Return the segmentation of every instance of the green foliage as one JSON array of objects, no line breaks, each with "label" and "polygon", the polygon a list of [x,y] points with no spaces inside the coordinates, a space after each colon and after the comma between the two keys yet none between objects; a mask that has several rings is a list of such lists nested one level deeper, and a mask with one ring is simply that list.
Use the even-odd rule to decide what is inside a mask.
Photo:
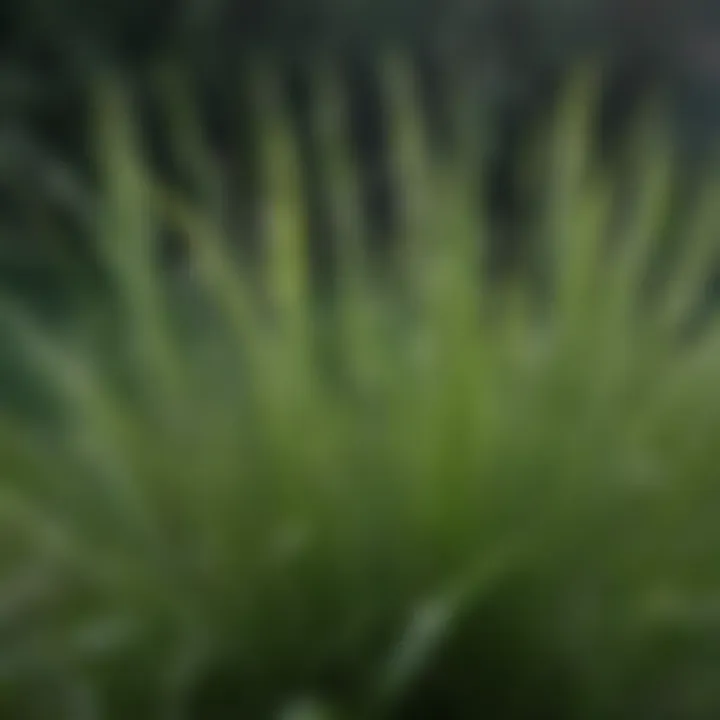
[{"label": "green foliage", "polygon": [[[376,99],[378,57],[389,48],[411,54],[425,75],[425,110],[443,137],[442,108],[450,82],[475,97],[492,119],[497,137],[498,174],[512,165],[514,152],[554,94],[560,74],[581,56],[602,56],[609,71],[608,126],[621,125],[634,101],[657,86],[676,96],[666,99],[678,115],[680,138],[690,159],[702,165],[717,137],[717,79],[711,55],[701,50],[712,43],[712,19],[700,0],[657,2],[649,19],[643,0],[331,0],[106,0],[101,7],[87,0],[6,0],[0,13],[0,227],[0,280],[20,262],[39,266],[27,285],[43,289],[43,302],[53,305],[68,291],[43,288],[42,276],[62,265],[84,276],[93,270],[87,256],[96,232],[97,188],[87,151],[89,87],[108,69],[121,73],[132,87],[141,114],[147,163],[181,184],[187,180],[167,159],[166,139],[160,122],[158,78],[169,65],[193,88],[199,112],[212,130],[212,158],[222,170],[236,204],[228,221],[245,227],[254,225],[251,208],[255,197],[254,150],[258,137],[248,103],[244,103],[245,77],[259,56],[282,69],[293,108],[293,125],[302,143],[302,168],[309,221],[324,226],[324,211],[314,203],[317,157],[304,115],[304,88],[318,60],[340,69],[352,93],[356,151],[364,159],[368,201],[382,217],[394,191],[385,175],[384,108]],[[503,215],[523,214],[524,203],[510,183],[497,192]],[[314,244],[323,246],[322,231],[314,232]]]},{"label": "green foliage", "polygon": [[[9,718],[212,718],[634,717],[714,718],[720,710],[717,673],[720,538],[717,527],[720,414],[720,327],[715,316],[687,341],[678,338],[702,299],[720,219],[710,203],[702,206],[663,291],[649,302],[641,289],[662,217],[662,192],[673,176],[659,145],[645,149],[631,208],[621,202],[623,238],[616,244],[615,182],[585,163],[586,101],[573,92],[557,117],[558,143],[548,143],[543,173],[550,187],[547,221],[535,231],[550,267],[553,293],[539,306],[527,277],[499,290],[484,280],[486,227],[467,190],[474,146],[461,140],[452,159],[437,160],[426,150],[401,67],[392,94],[397,101],[395,159],[404,194],[405,219],[393,278],[378,279],[363,260],[354,171],[342,135],[342,101],[331,82],[321,82],[317,105],[326,176],[339,231],[340,278],[333,300],[319,307],[308,283],[294,148],[281,112],[266,104],[267,213],[272,241],[261,280],[235,262],[214,213],[161,187],[146,167],[126,101],[109,83],[99,96],[99,137],[104,179],[97,249],[113,282],[113,304],[52,335],[5,305],[2,335],[22,348],[40,386],[54,400],[57,423],[22,422],[7,413],[0,423],[0,714]],[[170,279],[153,265],[157,228],[170,221],[189,244],[192,260],[186,276]],[[458,110],[459,139],[467,123]]]}]

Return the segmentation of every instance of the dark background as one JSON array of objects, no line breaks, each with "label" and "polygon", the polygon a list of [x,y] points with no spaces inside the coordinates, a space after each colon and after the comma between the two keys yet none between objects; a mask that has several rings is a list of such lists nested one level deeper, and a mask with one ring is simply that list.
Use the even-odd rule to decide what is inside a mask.
[{"label": "dark background", "polygon": [[280,71],[303,153],[305,183],[319,267],[329,262],[315,168],[308,81],[318,62],[339,68],[351,97],[352,137],[362,165],[367,209],[373,223],[376,250],[380,253],[392,228],[392,177],[388,174],[383,102],[378,80],[387,51],[401,51],[413,58],[423,82],[429,123],[439,148],[445,131],[443,113],[450,86],[473,92],[492,118],[493,156],[486,170],[494,221],[502,226],[522,215],[524,200],[516,181],[519,149],[561,87],[567,71],[583,58],[600,59],[607,75],[598,135],[599,154],[607,158],[639,104],[652,93],[677,125],[677,141],[689,168],[711,157],[720,119],[720,3],[688,0],[192,0],[5,0],[0,11],[0,270],[6,287],[31,288],[32,297],[47,296],[54,307],[60,267],[77,271],[90,263],[94,188],[88,105],[90,84],[109,69],[121,74],[133,89],[144,121],[148,151],[159,172],[176,182],[184,180],[168,149],[156,95],[159,68],[172,68],[193,87],[216,160],[225,173],[232,222],[252,228],[258,177],[253,109],[244,79],[258,58]]}]

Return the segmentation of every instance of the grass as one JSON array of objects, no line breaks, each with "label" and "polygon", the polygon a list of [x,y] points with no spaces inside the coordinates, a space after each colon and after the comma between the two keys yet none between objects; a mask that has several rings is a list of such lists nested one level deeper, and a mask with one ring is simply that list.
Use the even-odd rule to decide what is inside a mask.
[{"label": "grass", "polygon": [[[2,314],[4,336],[19,346],[54,410],[51,422],[27,421],[8,413],[0,419],[0,713],[7,718],[427,718],[446,717],[551,718],[718,717],[720,538],[717,527],[720,414],[720,326],[714,313],[689,340],[680,334],[703,300],[720,218],[709,201],[700,205],[661,291],[648,304],[643,282],[653,259],[674,171],[661,143],[646,128],[631,207],[623,207],[622,238],[615,244],[619,181],[588,163],[589,105],[581,83],[558,112],[543,171],[549,193],[534,238],[552,281],[546,304],[537,304],[527,277],[500,289],[480,279],[488,233],[482,216],[467,198],[472,146],[466,141],[458,158],[441,161],[427,153],[402,81],[391,93],[397,102],[396,167],[406,199],[395,280],[383,284],[366,267],[351,164],[344,155],[338,100],[326,84],[318,102],[339,245],[338,291],[328,309],[313,303],[292,142],[270,94],[266,94],[269,251],[261,286],[233,261],[215,213],[156,185],[143,163],[127,106],[113,89],[99,95],[99,143],[106,181],[97,245],[113,289],[113,305],[51,334],[7,303]],[[153,265],[153,249],[161,224],[170,222],[191,247],[191,272],[179,288]],[[208,189],[214,182],[200,145],[187,133],[180,146]]]}]

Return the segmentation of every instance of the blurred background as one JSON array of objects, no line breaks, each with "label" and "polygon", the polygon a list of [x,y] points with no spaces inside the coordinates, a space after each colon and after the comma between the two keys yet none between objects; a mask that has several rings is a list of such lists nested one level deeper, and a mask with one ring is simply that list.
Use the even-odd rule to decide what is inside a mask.
[{"label": "blurred background", "polygon": [[[720,0],[3,0],[0,4],[0,602],[0,718],[331,718],[329,713],[284,704],[307,692],[352,710],[332,718],[720,718],[720,543],[717,531],[720,416],[720,324],[712,313],[707,334],[686,332],[718,283],[718,184],[709,183],[710,208],[694,223],[695,202],[720,157]],[[411,263],[401,293],[368,283],[325,306],[307,302],[296,241],[307,239],[312,285],[322,300],[338,274],[338,249],[358,222],[376,273],[394,266],[398,241],[451,247],[434,268]],[[360,209],[341,229],[322,128],[317,90],[326,80],[347,100],[342,122],[360,189]],[[545,316],[520,291],[476,308],[485,287],[470,269],[474,236],[487,235],[491,278],[512,279],[549,247],[557,288]],[[589,139],[558,111],[570,81],[581,69],[597,86]],[[255,268],[271,250],[270,279],[256,296],[232,272]],[[421,166],[407,120],[418,122],[432,158],[462,162]],[[399,60],[409,64],[420,103],[404,107]],[[434,189],[440,196],[404,227],[407,195],[422,206]],[[646,263],[660,278],[652,309],[645,302]],[[7,298],[44,322],[38,326],[8,311]],[[194,276],[188,242],[206,262]],[[189,297],[190,313],[172,311]],[[582,163],[587,139],[592,171]]]},{"label": "blurred background", "polygon": [[223,213],[249,253],[259,237],[256,199],[262,185],[257,157],[257,117],[247,82],[260,63],[279,73],[300,146],[314,258],[321,274],[330,260],[312,117],[311,81],[325,66],[340,74],[349,96],[351,136],[362,173],[366,211],[372,224],[375,250],[381,254],[392,227],[394,181],[388,168],[386,114],[380,83],[387,58],[399,54],[411,58],[420,79],[433,146],[441,149],[449,133],[446,109],[458,94],[476,104],[492,155],[484,167],[486,195],[493,221],[500,230],[499,263],[514,256],[511,228],[528,208],[517,170],[524,147],[557,97],[569,71],[580,62],[594,62],[603,74],[597,148],[602,161],[611,161],[626,128],[645,102],[650,102],[672,122],[685,169],[697,174],[712,157],[720,127],[720,3],[710,0],[110,0],[7,0],[0,11],[0,272],[3,282],[48,308],[58,308],[63,291],[58,268],[76,284],[93,266],[88,241],[95,211],[91,107],[92,89],[109,73],[122,78],[132,92],[136,111],[142,118],[148,157],[167,182],[190,183],[172,150],[166,129],[167,101],[179,83],[191,96],[206,130],[215,168],[222,177]]}]

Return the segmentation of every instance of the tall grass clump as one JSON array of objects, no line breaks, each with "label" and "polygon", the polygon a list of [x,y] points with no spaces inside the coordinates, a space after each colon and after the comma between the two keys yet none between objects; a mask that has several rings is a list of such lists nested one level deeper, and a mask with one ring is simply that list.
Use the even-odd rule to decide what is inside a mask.
[{"label": "tall grass clump", "polygon": [[[214,175],[188,113],[174,116],[179,150],[207,194],[197,203],[156,185],[143,162],[128,103],[111,83],[98,96],[99,151],[105,180],[96,246],[112,288],[112,301],[53,334],[34,325],[10,304],[3,308],[3,334],[20,347],[54,411],[48,421],[22,421],[9,413],[0,419],[0,716],[10,718],[715,718],[720,710],[720,535],[716,525],[720,496],[720,325],[714,312],[695,328],[719,229],[711,187],[658,289],[647,282],[664,228],[664,201],[675,176],[659,132],[646,125],[633,146],[631,190],[587,161],[592,110],[583,82],[567,96],[542,155],[543,203],[532,238],[549,284],[539,298],[529,276],[491,284],[483,271],[489,236],[469,191],[476,154],[468,115],[458,110],[457,154],[440,158],[427,152],[409,84],[401,71],[389,77],[395,124],[395,169],[405,209],[393,271],[380,279],[367,262],[353,169],[343,138],[342,103],[327,79],[318,82],[317,121],[324,144],[325,185],[335,212],[337,279],[331,299],[318,304],[309,277],[295,151],[268,77],[257,83],[265,114],[267,252],[261,277],[240,265],[213,209]],[[170,278],[155,266],[155,242],[169,224],[188,244],[190,260],[185,276]]]}]

